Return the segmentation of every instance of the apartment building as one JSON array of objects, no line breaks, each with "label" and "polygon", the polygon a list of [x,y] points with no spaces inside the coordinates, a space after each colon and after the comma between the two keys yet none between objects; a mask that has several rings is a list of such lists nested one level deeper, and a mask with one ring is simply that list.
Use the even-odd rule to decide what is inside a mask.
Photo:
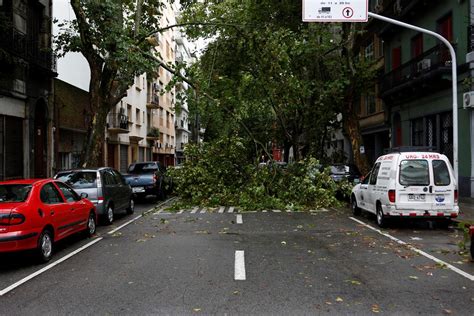
[{"label": "apartment building", "polygon": [[52,0],[0,0],[0,156],[0,180],[31,177],[41,178],[51,176],[52,166],[54,162],[53,149],[54,130],[52,105],[53,79],[56,75],[51,36],[52,24]]},{"label": "apartment building", "polygon": [[[156,87],[156,91],[159,91],[157,108],[152,109],[150,118],[151,126],[150,130],[156,127],[159,131],[159,139],[154,141],[153,152],[153,160],[159,161],[162,165],[166,166],[175,165],[175,151],[176,145],[175,122],[175,88],[168,90],[163,89],[169,84],[172,79],[172,74],[163,67],[159,67],[158,76],[151,81],[149,86]],[[175,34],[173,29],[168,29],[167,31],[157,34],[156,39],[158,46],[155,47],[157,57],[165,64],[174,64],[176,56]],[[166,3],[160,23],[162,27],[176,24],[176,17],[177,7],[175,3]]]},{"label": "apartment building", "polygon": [[[185,161],[184,152],[184,148],[191,139],[191,125],[188,106],[186,96],[190,87],[187,82],[179,82],[175,89],[177,102],[176,103],[176,120],[175,124],[176,142],[176,163],[180,164]],[[176,63],[184,63],[188,65],[194,61],[194,57],[191,51],[191,45],[179,30],[175,30],[176,52]],[[186,78],[186,74],[183,69],[180,74]]]}]

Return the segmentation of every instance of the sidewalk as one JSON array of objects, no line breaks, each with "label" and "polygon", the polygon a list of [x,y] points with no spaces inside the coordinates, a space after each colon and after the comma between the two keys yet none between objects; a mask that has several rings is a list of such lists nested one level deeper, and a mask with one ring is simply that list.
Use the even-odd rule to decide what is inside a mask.
[{"label": "sidewalk", "polygon": [[460,222],[469,222],[474,225],[474,198],[460,197],[459,199],[459,203],[460,213],[458,217],[459,218],[454,219],[455,221]]}]

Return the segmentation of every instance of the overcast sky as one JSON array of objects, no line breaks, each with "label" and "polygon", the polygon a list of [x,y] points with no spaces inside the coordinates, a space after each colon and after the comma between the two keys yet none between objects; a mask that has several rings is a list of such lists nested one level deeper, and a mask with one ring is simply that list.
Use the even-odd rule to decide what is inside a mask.
[{"label": "overcast sky", "polygon": [[[90,72],[88,63],[81,53],[68,53],[64,58],[58,59],[57,64],[58,78],[84,90],[89,91]],[[65,20],[70,20],[76,18],[68,0],[53,0],[53,16],[61,22]],[[56,24],[53,25],[53,34],[58,34],[59,30]]]}]

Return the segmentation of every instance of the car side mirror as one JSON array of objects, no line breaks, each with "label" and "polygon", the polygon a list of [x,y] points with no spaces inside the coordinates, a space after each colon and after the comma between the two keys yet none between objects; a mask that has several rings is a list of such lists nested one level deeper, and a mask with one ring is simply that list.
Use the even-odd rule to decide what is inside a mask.
[{"label": "car side mirror", "polygon": [[88,197],[88,194],[84,192],[80,194],[81,199],[84,199]]}]

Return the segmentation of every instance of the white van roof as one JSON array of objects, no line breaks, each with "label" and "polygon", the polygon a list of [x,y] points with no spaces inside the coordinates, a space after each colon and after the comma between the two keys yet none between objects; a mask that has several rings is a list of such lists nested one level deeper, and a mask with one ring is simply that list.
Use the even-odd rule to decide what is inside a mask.
[{"label": "white van roof", "polygon": [[440,159],[446,159],[448,158],[444,155],[437,152],[396,152],[388,154],[378,157],[377,162],[396,159],[400,156],[403,156],[400,158],[407,159],[425,159],[429,160]]}]

